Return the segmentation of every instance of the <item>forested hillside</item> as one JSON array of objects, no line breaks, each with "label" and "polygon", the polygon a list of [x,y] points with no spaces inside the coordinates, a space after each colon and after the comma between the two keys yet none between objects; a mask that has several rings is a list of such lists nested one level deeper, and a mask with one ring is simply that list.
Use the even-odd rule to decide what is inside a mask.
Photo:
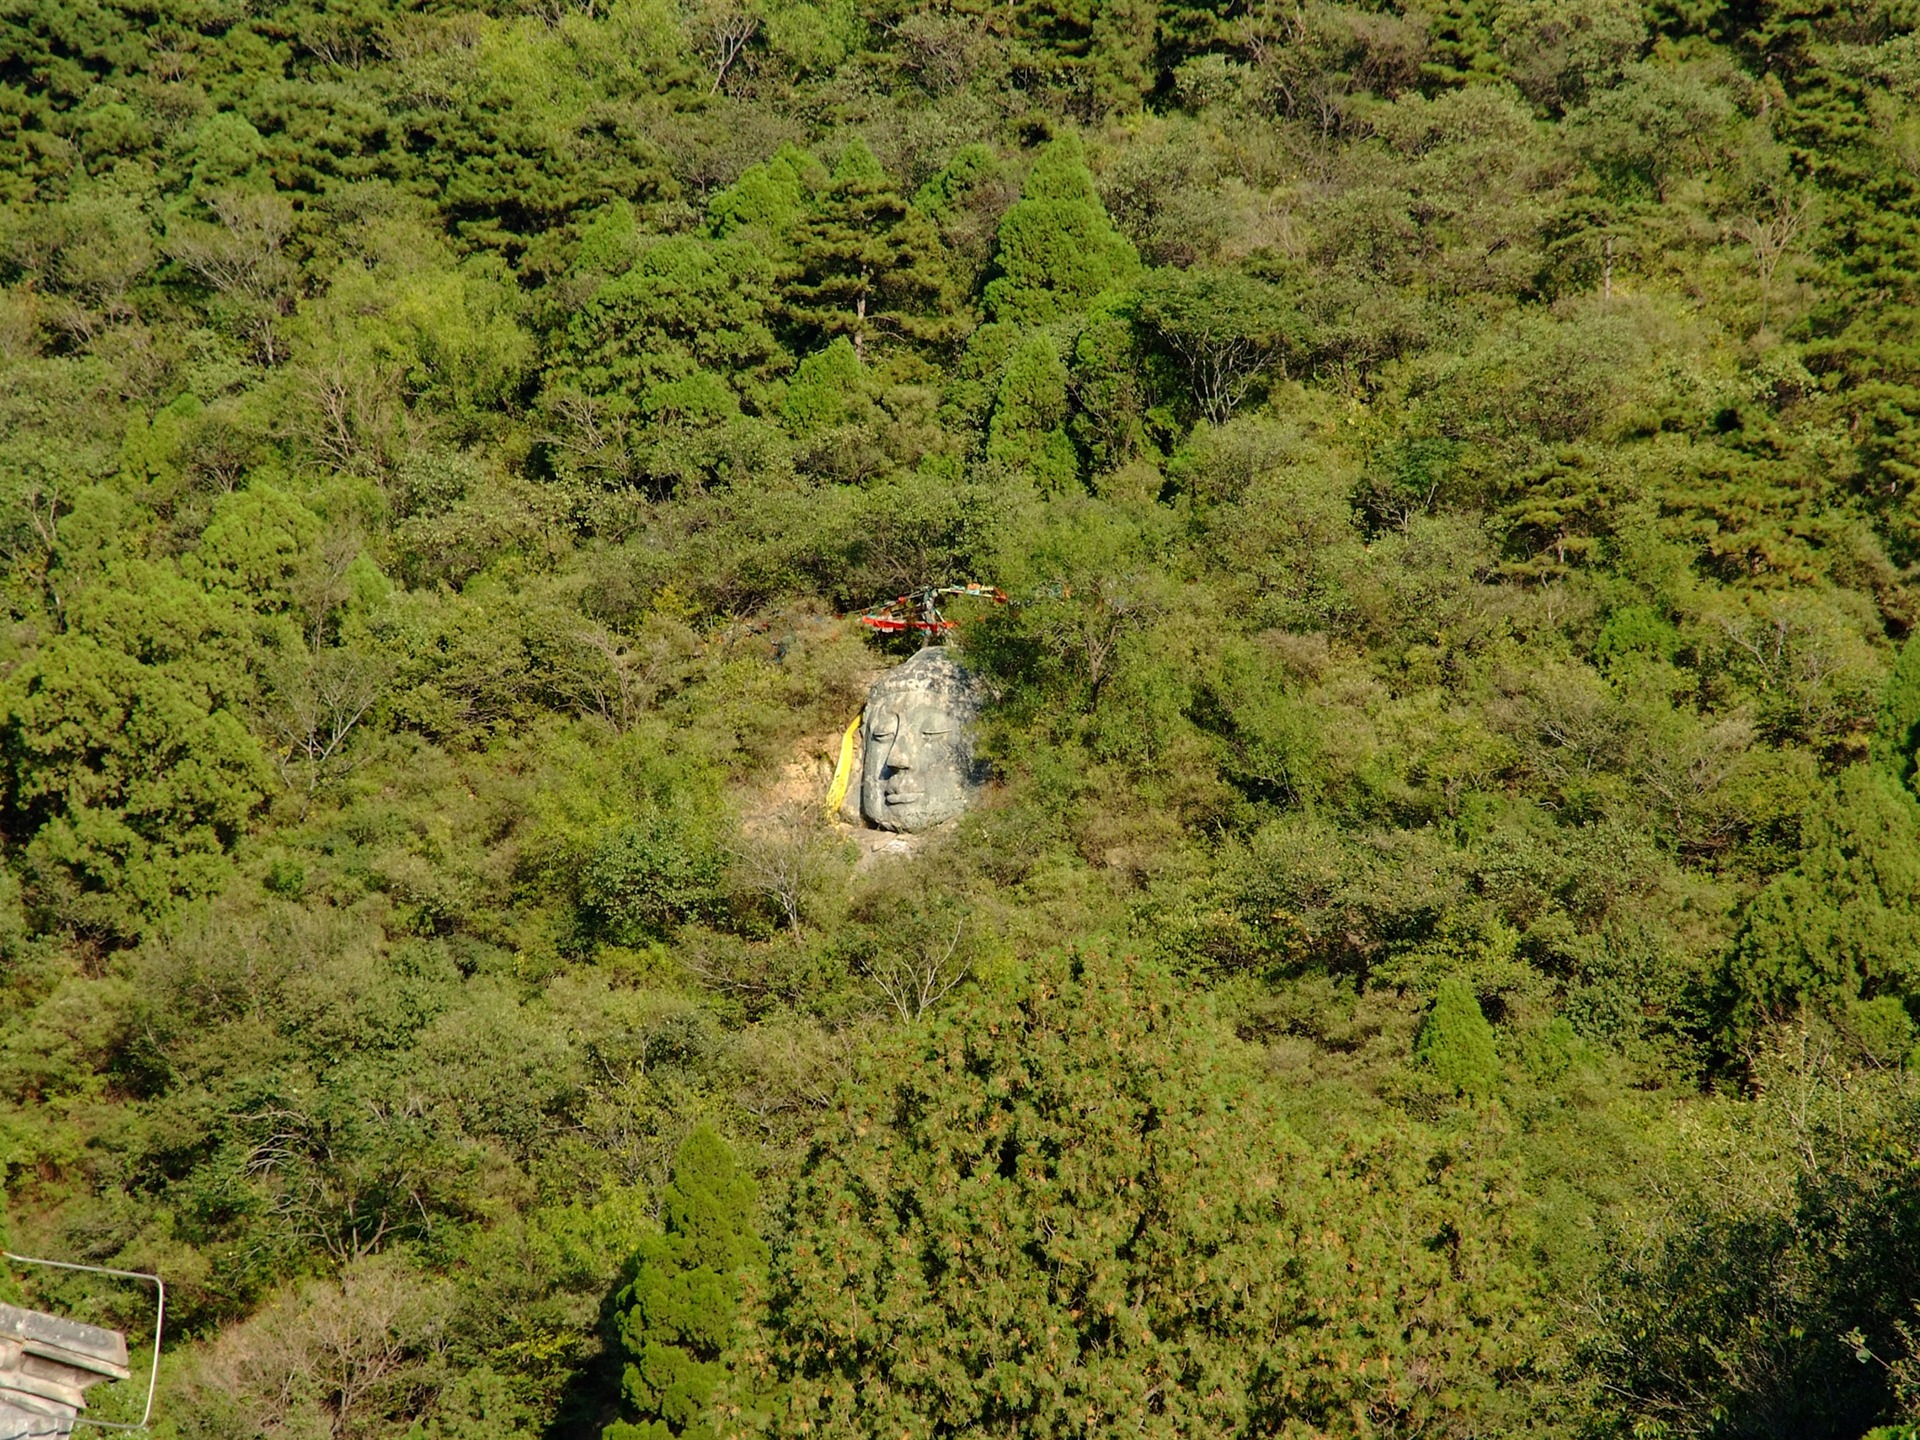
[{"label": "forested hillside", "polygon": [[[1920,5],[1904,0],[1435,0],[1431,6],[1267,0],[4,0],[0,7],[0,1147],[12,1250],[165,1274],[172,1301],[156,1433],[179,1440],[1041,1436],[1834,1437],[1920,1420],[1920,496]],[[958,647],[991,692],[982,801],[907,857],[876,854],[826,815],[827,761],[874,675],[912,651],[844,617],[914,587],[970,580],[1010,602],[956,604]],[[151,1336],[143,1290],[16,1267],[32,1304]],[[138,1418],[142,1362],[96,1413]]]}]

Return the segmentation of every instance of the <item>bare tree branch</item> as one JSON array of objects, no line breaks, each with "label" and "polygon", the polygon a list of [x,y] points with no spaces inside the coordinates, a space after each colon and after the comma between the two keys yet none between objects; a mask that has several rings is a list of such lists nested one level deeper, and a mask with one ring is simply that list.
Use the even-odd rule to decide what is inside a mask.
[{"label": "bare tree branch", "polygon": [[285,785],[310,797],[325,786],[343,779],[358,762],[347,754],[348,742],[386,691],[388,677],[384,663],[345,648],[329,648],[284,662],[272,677],[272,696],[266,718],[276,744],[275,763]]},{"label": "bare tree branch", "polygon": [[966,979],[971,972],[971,960],[959,950],[965,922],[964,917],[956,922],[952,935],[942,943],[937,932],[925,933],[908,949],[892,952],[868,965],[868,975],[900,1018],[905,1021],[918,1019]]}]

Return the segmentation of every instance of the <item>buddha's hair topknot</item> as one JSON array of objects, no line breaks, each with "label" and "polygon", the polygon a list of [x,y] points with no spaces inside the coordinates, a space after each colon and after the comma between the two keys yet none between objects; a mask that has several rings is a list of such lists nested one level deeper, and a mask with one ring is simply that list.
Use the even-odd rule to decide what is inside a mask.
[{"label": "buddha's hair topknot", "polygon": [[978,704],[982,697],[981,689],[975,677],[944,647],[930,647],[920,651],[904,664],[880,676],[869,690],[870,699],[897,694],[929,694]]}]

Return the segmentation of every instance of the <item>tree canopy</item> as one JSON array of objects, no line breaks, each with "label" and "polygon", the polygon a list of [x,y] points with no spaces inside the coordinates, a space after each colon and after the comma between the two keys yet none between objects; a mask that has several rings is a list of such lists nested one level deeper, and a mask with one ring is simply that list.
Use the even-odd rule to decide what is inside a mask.
[{"label": "tree canopy", "polygon": [[[16,1251],[167,1277],[160,1440],[492,1440],[515,1436],[1065,1435],[1900,1437],[1920,1422],[1920,1222],[1912,1118],[1920,1084],[1920,17],[1909,4],[1572,0],[1197,5],[1184,0],[259,1],[198,6],[14,0],[0,12],[0,1207]],[[948,634],[984,695],[976,802],[948,828],[897,839],[826,814],[840,748],[874,680],[914,650],[853,618],[925,587],[970,586]],[[0,1278],[24,1302],[148,1338],[145,1295],[102,1276],[26,1268]],[[100,1420],[137,1420],[139,1383],[94,1389]]]}]

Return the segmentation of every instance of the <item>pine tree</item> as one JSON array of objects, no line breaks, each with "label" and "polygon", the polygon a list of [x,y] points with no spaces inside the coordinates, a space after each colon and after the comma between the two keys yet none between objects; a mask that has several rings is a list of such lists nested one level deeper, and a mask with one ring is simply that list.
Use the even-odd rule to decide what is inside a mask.
[{"label": "pine tree", "polygon": [[995,278],[986,286],[986,305],[993,319],[1021,324],[1045,324],[1083,311],[1096,295],[1131,281],[1141,266],[1134,245],[1115,229],[1097,193],[1078,137],[1069,133],[1054,141],[1040,156],[1023,189],[1021,200],[1009,209],[1000,226]]},{"label": "pine tree", "polygon": [[1442,0],[1433,13],[1430,43],[1421,68],[1423,82],[1433,88],[1482,83],[1500,78],[1505,67],[1493,34],[1492,21],[1496,8],[1485,0]]},{"label": "pine tree", "polygon": [[1498,1087],[1500,1073],[1494,1035],[1469,984],[1457,978],[1443,981],[1416,1041],[1415,1057],[1441,1084],[1457,1094],[1476,1100],[1490,1097]]},{"label": "pine tree", "polygon": [[794,266],[782,295],[786,316],[818,342],[846,335],[864,362],[871,341],[886,335],[929,344],[958,338],[962,319],[935,226],[900,195],[868,147],[857,139],[847,148],[832,178],[797,231]]},{"label": "pine tree", "polygon": [[1592,557],[1599,539],[1609,530],[1615,498],[1613,477],[1585,450],[1569,448],[1522,479],[1518,494],[1502,509],[1499,516],[1512,557],[1504,569],[1518,579],[1548,580],[1564,575],[1569,569],[1586,564]]},{"label": "pine tree", "polygon": [[[1313,1152],[1250,1080],[1253,1071],[1205,997],[1183,992],[1150,960],[1079,953],[1037,957],[1029,971],[915,1026],[894,1026],[841,1096],[840,1110],[799,1171],[771,1280],[765,1386],[784,1388],[780,1434],[895,1440],[900,1436],[1261,1436],[1291,1434],[1496,1433],[1494,1414],[1526,1393],[1511,1384],[1539,1310],[1494,1237],[1520,1219],[1513,1174],[1456,1142],[1443,1159],[1412,1129],[1347,1129]],[[1396,1391],[1381,1375],[1429,1377]],[[1409,1246],[1408,1235],[1448,1238]]]},{"label": "pine tree", "polygon": [[[1824,381],[1844,422],[1855,437],[1861,462],[1856,483],[1869,504],[1881,513],[1900,560],[1920,552],[1920,401],[1920,331],[1913,319],[1920,296],[1920,180],[1890,158],[1871,108],[1871,88],[1863,81],[1815,70],[1795,98],[1783,126],[1783,137],[1795,151],[1795,164],[1820,188],[1826,238],[1821,276],[1826,296],[1808,320],[1812,336],[1804,351],[1805,364]],[[1782,31],[1789,49],[1799,44],[1789,24]]]},{"label": "pine tree", "polygon": [[1742,415],[1734,430],[1680,453],[1680,463],[1660,499],[1677,532],[1699,547],[1702,567],[1726,580],[1780,587],[1813,581],[1821,572],[1820,554],[1829,541],[1834,519],[1821,502],[1818,462],[1768,417]]},{"label": "pine tree", "polygon": [[688,236],[671,238],[648,247],[631,269],[602,285],[572,317],[549,370],[549,382],[590,395],[633,395],[663,381],[681,379],[699,369],[711,370],[747,388],[791,364],[767,325],[775,270],[770,260],[751,243],[738,239],[714,241]]},{"label": "pine tree", "polygon": [[1137,109],[1155,81],[1156,5],[1150,0],[1019,0],[1014,7],[1016,39],[1026,66],[1073,95],[1077,108],[1090,119],[1116,111]]},{"label": "pine tree", "polygon": [[628,1359],[623,1378],[623,1398],[636,1420],[616,1422],[605,1429],[602,1440],[705,1440],[713,1434],[701,1417],[725,1370],[724,1358],[737,1333],[742,1297],[742,1270],[765,1263],[766,1251],[754,1228],[756,1186],[739,1168],[731,1149],[710,1127],[696,1128],[680,1146],[664,1197],[664,1234],[642,1241],[631,1283],[619,1294],[619,1336]]}]

